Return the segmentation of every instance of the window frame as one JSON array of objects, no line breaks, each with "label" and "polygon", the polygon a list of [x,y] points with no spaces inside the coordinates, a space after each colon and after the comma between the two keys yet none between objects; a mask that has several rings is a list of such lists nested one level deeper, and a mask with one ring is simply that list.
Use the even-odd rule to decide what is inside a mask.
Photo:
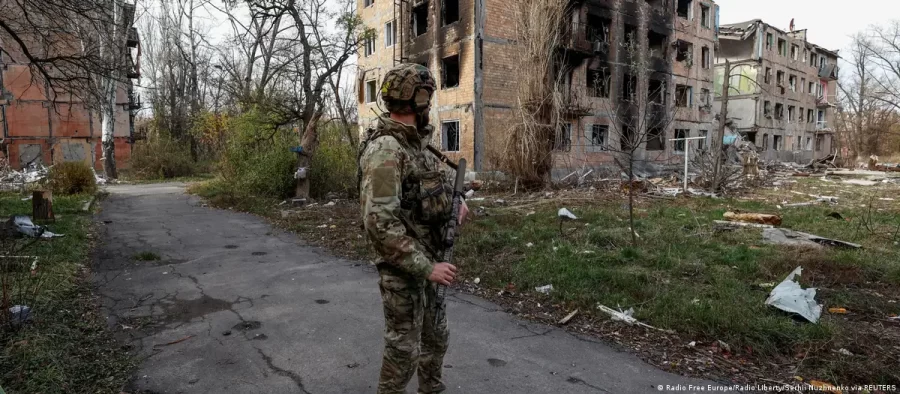
[{"label": "window frame", "polygon": [[[461,152],[461,134],[460,119],[450,119],[448,120],[441,120],[441,148],[442,152]],[[449,137],[445,137],[445,130],[444,125],[456,123],[456,150],[450,150],[451,145],[449,139]],[[446,147],[444,144],[446,139]]]}]

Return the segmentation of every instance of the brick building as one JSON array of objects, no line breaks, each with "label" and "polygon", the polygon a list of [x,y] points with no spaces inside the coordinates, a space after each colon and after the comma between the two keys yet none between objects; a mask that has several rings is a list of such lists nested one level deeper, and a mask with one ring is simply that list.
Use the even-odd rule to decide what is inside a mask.
[{"label": "brick building", "polygon": [[[82,99],[62,91],[51,89],[33,74],[33,70],[16,44],[7,36],[0,34],[0,92],[0,158],[6,157],[13,168],[23,168],[33,163],[48,165],[65,161],[82,161],[102,171],[101,123],[99,114],[90,110]],[[134,111],[139,108],[131,82],[119,83],[116,101],[114,135],[117,168],[127,168],[130,159],[133,130]],[[125,77],[132,79],[139,77],[139,40],[137,29],[133,27],[135,6],[125,3],[123,25],[127,30],[124,44],[130,67]]]},{"label": "brick building", "polygon": [[[560,69],[565,119],[557,134],[555,164],[558,169],[609,164],[613,160],[608,148],[620,143],[617,139],[624,127],[611,123],[623,116],[642,116],[656,106],[671,114],[670,119],[637,153],[647,161],[667,161],[684,149],[684,145],[667,142],[673,137],[706,135],[712,129],[711,94],[718,8],[713,1],[659,0],[573,0],[563,28],[564,38],[559,48],[566,63]],[[438,81],[431,118],[440,134],[435,141],[451,158],[466,157],[477,171],[492,169],[491,158],[501,154],[505,135],[516,121],[517,91],[516,21],[514,3],[498,0],[358,0],[358,12],[368,26],[376,29],[378,37],[365,44],[359,54],[359,103],[360,125],[364,129],[373,123],[379,110],[378,84],[386,71],[400,61],[419,63],[430,68]],[[629,64],[647,64],[648,72],[628,75]],[[628,103],[637,112],[621,113],[625,96],[641,98]],[[638,50],[639,58],[632,57],[624,44],[627,36]]]},{"label": "brick building", "polygon": [[724,61],[729,60],[732,65],[729,94],[728,115],[731,128],[763,151],[762,159],[807,163],[814,158],[826,157],[832,153],[838,72],[837,63],[839,56],[837,51],[828,50],[808,42],[806,30],[783,31],[757,19],[747,22],[720,26],[720,49],[717,53],[716,78],[716,112],[719,110],[724,79]]}]

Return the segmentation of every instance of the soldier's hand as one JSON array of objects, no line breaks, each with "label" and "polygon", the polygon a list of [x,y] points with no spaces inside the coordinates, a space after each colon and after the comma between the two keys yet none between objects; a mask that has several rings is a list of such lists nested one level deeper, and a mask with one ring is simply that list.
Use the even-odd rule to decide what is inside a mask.
[{"label": "soldier's hand", "polygon": [[428,278],[429,281],[448,286],[452,283],[455,278],[457,269],[454,265],[447,263],[442,262],[434,265],[431,273]]}]

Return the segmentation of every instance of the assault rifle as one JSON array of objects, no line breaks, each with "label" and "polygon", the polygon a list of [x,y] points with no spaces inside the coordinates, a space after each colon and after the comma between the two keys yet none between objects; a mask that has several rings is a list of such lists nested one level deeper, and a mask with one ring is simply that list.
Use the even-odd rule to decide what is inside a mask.
[{"label": "assault rifle", "polygon": [[[453,248],[457,230],[459,223],[459,216],[464,197],[463,189],[465,180],[466,163],[466,159],[460,159],[458,164],[454,166],[443,154],[437,155],[445,163],[449,165],[456,170],[456,176],[452,200],[451,218],[444,239],[444,252],[442,262],[452,264]],[[437,326],[445,314],[445,304],[446,286],[439,283],[436,294],[436,308],[434,325]]]}]

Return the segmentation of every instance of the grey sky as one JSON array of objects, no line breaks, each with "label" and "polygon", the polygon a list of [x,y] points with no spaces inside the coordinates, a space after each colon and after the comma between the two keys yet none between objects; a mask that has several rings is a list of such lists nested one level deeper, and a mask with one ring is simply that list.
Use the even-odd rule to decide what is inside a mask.
[{"label": "grey sky", "polygon": [[857,0],[847,1],[825,0],[715,0],[720,7],[720,23],[726,24],[758,19],[784,30],[788,29],[791,19],[795,19],[796,29],[808,29],[808,40],[827,49],[845,52],[851,41],[850,36],[873,24],[883,24],[893,19],[900,19],[900,4],[895,0]]}]

